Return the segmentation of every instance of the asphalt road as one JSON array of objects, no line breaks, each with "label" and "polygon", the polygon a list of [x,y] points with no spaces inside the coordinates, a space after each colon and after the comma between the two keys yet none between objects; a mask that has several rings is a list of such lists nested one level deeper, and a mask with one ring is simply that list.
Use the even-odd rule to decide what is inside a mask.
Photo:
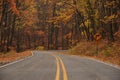
[{"label": "asphalt road", "polygon": [[32,57],[28,58],[25,59],[17,62],[15,62],[9,65],[5,66],[1,68],[0,69],[0,80],[120,80],[120,70],[116,68],[99,62],[85,58],[75,56],[71,56],[60,54],[56,53],[58,52],[50,51],[33,51],[34,55]]}]

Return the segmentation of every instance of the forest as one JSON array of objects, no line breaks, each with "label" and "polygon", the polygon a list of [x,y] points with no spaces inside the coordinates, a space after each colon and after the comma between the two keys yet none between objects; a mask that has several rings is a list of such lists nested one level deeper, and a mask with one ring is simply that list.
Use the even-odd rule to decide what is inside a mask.
[{"label": "forest", "polygon": [[98,33],[100,34],[103,40],[107,40],[109,44],[110,43],[113,43],[116,39],[115,34],[120,34],[120,0],[0,0],[0,52],[8,52],[12,50],[19,52],[30,49],[44,48],[46,50],[65,50],[77,45],[77,43],[81,43],[84,39],[86,42],[90,42],[94,41],[94,36],[97,32]]}]

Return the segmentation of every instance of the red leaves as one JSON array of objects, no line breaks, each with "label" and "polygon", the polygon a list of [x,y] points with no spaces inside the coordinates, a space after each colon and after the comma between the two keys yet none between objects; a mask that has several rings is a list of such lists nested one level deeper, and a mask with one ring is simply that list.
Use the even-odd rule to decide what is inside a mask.
[{"label": "red leaves", "polygon": [[19,16],[20,15],[19,11],[16,6],[16,2],[13,0],[8,0],[8,2],[9,2],[11,6],[10,10],[12,10],[15,14]]}]

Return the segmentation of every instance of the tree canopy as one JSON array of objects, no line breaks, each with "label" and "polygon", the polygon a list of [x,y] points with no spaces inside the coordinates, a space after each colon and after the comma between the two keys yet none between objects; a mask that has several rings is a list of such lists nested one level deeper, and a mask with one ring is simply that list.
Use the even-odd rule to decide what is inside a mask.
[{"label": "tree canopy", "polygon": [[27,49],[34,49],[40,46],[44,47],[46,49],[67,49],[71,47],[72,46],[74,46],[82,40],[90,41],[94,41],[94,35],[97,33],[101,34],[102,38],[107,40],[112,43],[115,39],[114,38],[114,34],[119,30],[120,18],[120,1],[118,0],[0,0],[0,50],[1,52],[5,51],[6,52],[10,50],[14,49],[19,52],[20,51]]}]

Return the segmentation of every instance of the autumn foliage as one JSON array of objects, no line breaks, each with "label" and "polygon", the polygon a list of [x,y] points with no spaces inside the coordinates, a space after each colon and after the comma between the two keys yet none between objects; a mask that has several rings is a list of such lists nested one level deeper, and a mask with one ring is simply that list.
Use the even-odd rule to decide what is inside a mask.
[{"label": "autumn foliage", "polygon": [[10,10],[14,11],[12,12],[19,16],[20,14],[19,10],[17,8],[15,0],[8,0],[8,1],[10,4]]},{"label": "autumn foliage", "polygon": [[120,1],[118,0],[67,0],[0,0],[0,52],[8,52],[11,50],[15,50],[18,52],[23,51],[27,49],[35,49],[39,47],[39,46],[45,49],[51,50],[54,49],[58,50],[59,49],[68,49],[74,46],[75,46],[83,40],[88,41],[94,41],[94,36],[97,32],[101,35],[101,39],[107,40],[109,44],[115,41],[115,37],[116,31],[117,33],[119,29],[120,15],[120,9],[119,5]]}]

